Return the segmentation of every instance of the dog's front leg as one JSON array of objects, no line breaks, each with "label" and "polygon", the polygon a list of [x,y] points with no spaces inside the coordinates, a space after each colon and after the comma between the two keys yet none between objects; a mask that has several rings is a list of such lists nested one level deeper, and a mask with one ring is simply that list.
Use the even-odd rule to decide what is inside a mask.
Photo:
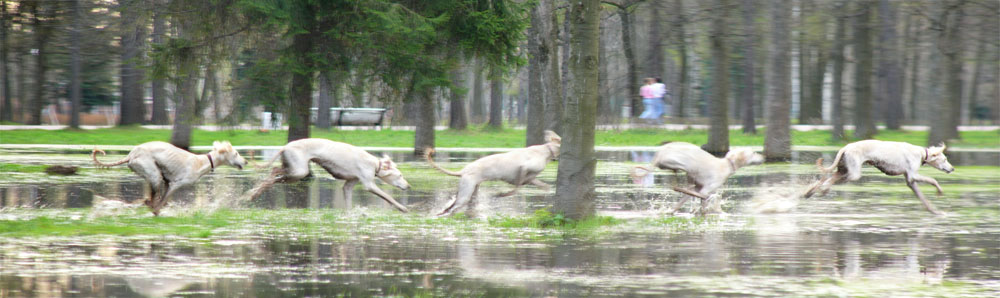
[{"label": "dog's front leg", "polygon": [[394,200],[390,195],[386,193],[375,185],[373,181],[370,180],[362,182],[366,189],[370,192],[378,196],[395,207],[402,212],[408,212],[408,209],[403,205]]},{"label": "dog's front leg", "polygon": [[924,176],[917,174],[913,174],[910,176],[913,181],[918,182],[922,182],[930,184],[936,187],[936,188],[938,195],[942,195],[943,194],[943,190],[939,183],[933,178]]},{"label": "dog's front leg", "polygon": [[530,183],[537,186],[541,188],[545,191],[547,191],[550,189],[550,185],[547,184],[541,181],[536,178],[531,180]]},{"label": "dog's front leg", "polygon": [[939,211],[927,200],[919,189],[917,185],[916,181],[908,181],[907,184],[915,194],[920,201],[921,201],[924,206],[926,210],[936,215],[940,215],[944,214]]}]

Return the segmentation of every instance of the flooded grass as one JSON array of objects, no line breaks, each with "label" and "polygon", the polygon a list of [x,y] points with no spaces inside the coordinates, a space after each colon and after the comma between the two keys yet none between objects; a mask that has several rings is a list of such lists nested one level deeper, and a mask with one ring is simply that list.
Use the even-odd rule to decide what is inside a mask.
[{"label": "flooded grass", "polygon": [[[627,170],[640,162],[601,160],[597,169],[597,216],[576,222],[546,210],[551,193],[530,185],[508,199],[493,196],[513,187],[500,181],[482,184],[474,211],[450,217],[431,216],[455,193],[458,179],[435,171],[419,160],[399,163],[413,188],[407,192],[380,185],[414,212],[398,213],[361,188],[355,188],[353,202],[345,202],[339,192],[342,184],[314,167],[314,177],[301,183],[277,186],[262,198],[243,204],[229,204],[264,173],[223,168],[203,178],[191,190],[178,196],[159,218],[151,216],[146,207],[134,207],[121,201],[139,201],[147,191],[141,180],[125,168],[94,170],[84,154],[0,155],[0,267],[0,296],[54,296],[58,295],[135,297],[187,296],[478,297],[575,296],[604,297],[634,296],[877,297],[994,297],[1000,290],[1000,166],[960,166],[950,175],[925,167],[920,172],[940,181],[946,193],[939,197],[928,184],[920,187],[945,216],[929,215],[899,177],[889,177],[867,168],[861,181],[837,185],[825,196],[799,200],[795,209],[768,214],[744,212],[755,198],[784,195],[783,190],[793,192],[813,182],[818,173],[812,164],[769,164],[740,169],[722,189],[724,215],[665,214],[664,209],[682,197],[668,187],[684,181],[672,173],[657,171],[650,186],[633,185]],[[80,166],[80,175],[66,177],[45,175],[39,168],[53,159]],[[438,160],[444,168],[459,169],[477,155],[457,154]],[[553,161],[539,178],[548,183],[554,182],[557,164]]]}]

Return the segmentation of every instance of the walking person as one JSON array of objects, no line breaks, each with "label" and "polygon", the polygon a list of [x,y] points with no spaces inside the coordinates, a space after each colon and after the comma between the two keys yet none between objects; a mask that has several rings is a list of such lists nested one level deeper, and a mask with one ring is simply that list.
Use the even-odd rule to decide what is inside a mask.
[{"label": "walking person", "polygon": [[657,104],[653,87],[655,80],[652,78],[646,78],[644,81],[644,86],[640,88],[640,95],[643,99],[643,103],[645,108],[643,112],[639,117],[641,119],[647,119],[651,123],[657,122],[661,113]]},{"label": "walking person", "polygon": [[654,98],[658,100],[653,101],[657,106],[657,111],[659,112],[655,120],[658,124],[662,124],[661,115],[670,115],[669,107],[670,107],[666,100],[666,96],[670,94],[669,90],[668,90],[660,77],[656,77],[654,82],[651,86]]}]

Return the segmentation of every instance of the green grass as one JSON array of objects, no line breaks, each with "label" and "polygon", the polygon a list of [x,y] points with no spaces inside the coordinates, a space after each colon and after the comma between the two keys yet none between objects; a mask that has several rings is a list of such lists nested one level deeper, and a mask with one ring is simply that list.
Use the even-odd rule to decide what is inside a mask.
[{"label": "green grass", "polygon": [[151,217],[117,216],[100,217],[92,219],[68,217],[52,217],[42,216],[24,220],[0,220],[0,236],[6,237],[76,236],[101,235],[133,236],[138,235],[156,236],[161,235],[173,235],[197,238],[207,238],[211,236],[214,230],[231,224],[231,219],[227,219],[227,212],[220,212],[211,214],[197,213],[193,215],[181,217]]},{"label": "green grass", "polygon": [[491,226],[503,228],[557,228],[567,230],[575,230],[579,231],[586,230],[591,230],[605,226],[619,225],[621,221],[612,217],[604,216],[595,216],[580,220],[575,220],[565,217],[561,214],[554,214],[546,209],[540,209],[535,211],[533,215],[529,216],[505,216],[490,218],[489,223]]},{"label": "green grass", "polygon": [[7,172],[30,173],[39,173],[44,172],[46,166],[44,165],[15,164],[11,163],[0,163],[0,173]]},{"label": "green grass", "polygon": [[[134,145],[150,141],[169,141],[171,130],[147,129],[139,127],[119,127],[115,128],[88,130],[22,130],[0,131],[0,144],[64,144],[87,145]],[[447,130],[436,132],[436,147],[510,148],[524,146],[524,130],[516,129],[495,130],[480,127],[462,131]],[[596,144],[600,146],[655,146],[664,141],[679,141],[701,144],[707,142],[707,132],[703,130],[691,130],[673,131],[650,129],[633,129],[620,131],[597,131]],[[362,146],[381,147],[412,147],[414,132],[386,130],[378,131],[361,131],[317,130],[313,129],[312,137],[329,139]],[[211,131],[195,130],[192,135],[192,145],[209,145],[215,140],[228,140],[235,145],[285,145],[287,137],[286,131],[259,132],[255,131]],[[961,132],[962,140],[951,143],[955,147],[978,148],[1000,148],[1000,130],[989,131]],[[830,141],[830,131],[810,131],[806,132],[792,131],[792,145],[841,146],[856,139],[837,142]],[[913,131],[880,131],[875,139],[906,142],[919,145],[927,143],[927,132]],[[764,141],[764,131],[754,135],[745,135],[736,129],[730,132],[730,144],[736,146],[761,146]]]}]

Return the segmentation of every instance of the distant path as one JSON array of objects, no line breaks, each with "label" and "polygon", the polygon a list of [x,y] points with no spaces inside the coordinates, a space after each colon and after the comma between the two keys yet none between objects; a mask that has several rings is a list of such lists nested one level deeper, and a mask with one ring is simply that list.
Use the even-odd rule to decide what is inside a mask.
[{"label": "distant path", "polygon": [[[645,129],[680,130],[693,129],[706,130],[710,126],[705,124],[672,124],[654,125],[632,124],[623,124],[619,125],[598,125],[598,130]],[[61,130],[67,128],[67,125],[0,125],[0,131],[9,130],[37,129],[42,130]],[[381,128],[369,126],[335,126],[334,129],[343,130],[379,130],[384,129],[389,130],[410,131],[415,130],[415,126],[386,126]],[[195,128],[207,131],[232,130],[258,130],[261,126],[251,126],[247,125],[235,126],[202,125]],[[792,129],[798,131],[831,130],[833,125],[792,125]],[[1000,125],[986,125],[982,126],[958,126],[959,131],[991,131],[1000,129]],[[923,125],[904,125],[901,129],[911,131],[929,131],[929,126]],[[81,129],[89,130],[115,127],[110,125],[82,125]],[[141,127],[149,129],[172,129],[171,125],[142,125]],[[435,126],[435,130],[447,130],[448,126]],[[730,125],[731,130],[741,129],[742,125]],[[853,130],[854,125],[845,125],[844,130]],[[514,126],[515,129],[524,129],[524,126]],[[884,130],[885,126],[879,125],[878,130]],[[757,125],[760,130],[764,125]]]}]

